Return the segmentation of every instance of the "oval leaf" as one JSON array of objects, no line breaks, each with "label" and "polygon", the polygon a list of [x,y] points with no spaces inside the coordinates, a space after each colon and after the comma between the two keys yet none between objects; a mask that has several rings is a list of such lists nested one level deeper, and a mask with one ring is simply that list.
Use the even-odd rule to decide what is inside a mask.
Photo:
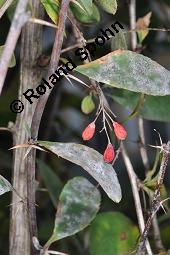
[{"label": "oval leaf", "polygon": [[85,97],[82,101],[81,105],[81,109],[83,113],[88,114],[92,112],[95,108],[95,105],[91,95],[89,95]]},{"label": "oval leaf", "polygon": [[4,177],[0,175],[0,195],[4,194],[5,193],[13,190],[12,186]]},{"label": "oval leaf", "polygon": [[49,16],[54,23],[57,24],[58,20],[59,6],[59,0],[40,0],[46,11]]},{"label": "oval leaf", "polygon": [[120,202],[122,196],[121,191],[120,185],[115,172],[111,165],[104,162],[103,157],[100,153],[93,149],[84,145],[72,143],[61,143],[55,142],[37,141],[38,145],[54,153],[55,154],[80,166],[85,170],[100,184],[103,189],[111,199],[115,202]]},{"label": "oval leaf", "polygon": [[[169,115],[170,109],[170,96],[147,96],[149,95],[145,96],[144,104],[141,105],[138,111],[139,115],[140,115],[145,119],[157,121],[163,121],[167,122],[170,121],[170,113]],[[129,91],[118,89],[117,88],[112,95],[112,97],[116,102],[125,107],[129,110],[132,111],[134,110],[140,98],[140,93],[137,93]]]},{"label": "oval leaf", "polygon": [[117,50],[103,57],[84,65],[78,66],[75,70],[99,82],[102,82],[114,87],[126,89],[132,91],[155,96],[159,96],[170,95],[170,72],[156,62],[145,56],[136,53],[131,51],[123,50]]},{"label": "oval leaf", "polygon": [[149,13],[145,15],[145,16],[138,19],[136,25],[136,29],[139,29],[139,31],[137,31],[138,36],[140,43],[142,43],[144,39],[145,39],[149,32],[149,30],[145,30],[145,28],[148,28],[150,24],[150,20],[152,15],[152,12],[149,12]]},{"label": "oval leaf", "polygon": [[93,222],[90,228],[90,245],[91,255],[106,255],[106,251],[107,251],[107,255],[118,255],[129,254],[128,252],[132,251],[134,249],[139,233],[137,227],[133,225],[131,221],[125,216],[121,213],[117,212],[109,212],[105,213],[102,213],[98,215],[97,216]]},{"label": "oval leaf", "polygon": [[117,9],[117,0],[99,0],[97,1],[98,3],[102,8],[104,10],[109,13],[114,15],[116,13]]},{"label": "oval leaf", "polygon": [[70,3],[70,7],[77,20],[83,23],[91,24],[89,23],[99,22],[100,20],[100,14],[98,10],[98,9],[94,3],[92,6],[92,10],[90,14],[88,13],[87,12],[87,11],[73,3]]},{"label": "oval leaf", "polygon": [[[77,4],[78,3],[80,7],[81,5],[83,10],[84,9],[87,13],[87,14],[91,15],[93,12],[93,5],[92,0],[77,0]],[[76,2],[74,1],[73,1],[74,3]]]},{"label": "oval leaf", "polygon": [[54,229],[53,234],[48,243],[52,244],[51,243],[55,241],[74,234],[80,231],[89,225],[96,215],[99,209],[101,200],[100,193],[97,188],[93,185],[86,179],[83,177],[75,177],[69,181],[64,187],[60,195],[58,208],[56,216]]}]

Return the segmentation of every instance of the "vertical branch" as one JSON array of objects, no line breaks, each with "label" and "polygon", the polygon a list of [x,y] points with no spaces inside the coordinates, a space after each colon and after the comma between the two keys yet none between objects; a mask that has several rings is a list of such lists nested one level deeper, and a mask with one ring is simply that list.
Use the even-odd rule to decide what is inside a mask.
[{"label": "vertical branch", "polygon": [[[132,165],[125,148],[122,143],[122,153],[123,157],[128,173],[131,184],[135,205],[138,221],[140,232],[142,234],[144,230],[145,226],[141,203],[139,194],[138,187],[137,177],[135,173]],[[136,0],[130,0],[129,7],[130,25],[130,29],[132,30],[136,28]],[[131,33],[131,46],[133,51],[135,51],[137,47],[137,38],[136,33],[135,31]],[[146,249],[148,254],[152,254],[152,251],[149,243],[147,239],[146,244]],[[145,158],[145,164],[147,164],[148,163],[145,157],[147,156],[145,152],[144,154],[144,150],[141,150],[141,156]],[[142,132],[142,138],[144,142],[144,135]]]},{"label": "vertical branch", "polygon": [[[14,153],[13,180],[13,186],[24,199],[25,200],[21,202],[17,195],[13,192],[12,203],[12,207],[10,225],[10,255],[22,254],[26,255],[30,255],[30,234],[31,230],[30,225],[30,220],[28,220],[28,214],[30,210],[30,204],[35,207],[35,203],[34,178],[30,182],[29,175],[31,173],[35,173],[35,155],[36,154],[32,155],[31,161],[32,163],[30,167],[30,159],[28,156],[24,161],[23,159],[26,151],[24,149],[20,150],[16,150]],[[29,135],[24,128],[24,123],[30,125],[35,107],[35,104],[30,105],[23,95],[26,90],[36,87],[40,82],[42,73],[41,70],[36,68],[36,63],[38,58],[41,53],[42,47],[42,26],[32,23],[28,23],[23,29],[22,33],[21,42],[21,51],[20,55],[21,60],[20,73],[20,80],[19,97],[22,101],[24,105],[24,111],[20,114],[17,115],[15,126],[14,140],[14,144],[21,144],[27,142],[29,137],[27,136]],[[39,1],[33,0],[32,4],[36,17],[42,17],[42,11],[41,6]],[[27,197],[31,193],[31,202],[27,204]]]},{"label": "vertical branch", "polygon": [[[125,147],[122,142],[121,147],[121,149],[123,158],[125,165],[126,166],[130,181],[133,195],[134,199],[137,216],[139,227],[140,233],[142,234],[144,230],[145,226],[144,218],[143,216],[141,203],[139,195],[138,186],[138,182],[137,177],[135,173],[132,165],[128,155]],[[148,241],[146,241],[146,248],[149,255],[152,255],[152,253],[150,245]]]},{"label": "vertical branch", "polygon": [[146,145],[145,140],[144,125],[143,119],[140,117],[138,117],[138,127],[139,133],[140,145],[139,143],[140,148],[140,152],[143,163],[146,171],[150,170],[149,169],[149,158],[148,160],[147,152],[145,148],[145,143]]},{"label": "vertical branch", "polygon": [[[130,24],[130,29],[132,29],[130,30],[135,29],[136,25],[136,0],[130,0],[129,7]],[[136,50],[137,42],[136,32],[135,31],[131,33],[131,46],[133,51],[135,51]]]},{"label": "vertical branch", "polygon": [[[50,64],[47,76],[48,78],[56,68],[57,69],[59,61],[61,51],[63,40],[65,26],[65,22],[67,17],[67,13],[70,0],[62,0],[61,3],[59,15],[58,28],[56,32],[56,34],[53,48],[51,58]],[[36,138],[38,134],[39,127],[43,112],[47,101],[50,94],[50,90],[47,92],[39,98],[34,114],[31,127],[31,132],[32,138]]]},{"label": "vertical branch", "polygon": [[5,47],[0,60],[0,95],[1,93],[6,76],[9,64],[10,61],[16,45],[21,31],[21,29],[26,22],[29,18],[29,14],[27,12],[26,14],[26,9],[28,1],[28,0],[22,1],[24,0],[19,0],[18,4],[17,5],[13,20],[9,31],[5,45]]}]

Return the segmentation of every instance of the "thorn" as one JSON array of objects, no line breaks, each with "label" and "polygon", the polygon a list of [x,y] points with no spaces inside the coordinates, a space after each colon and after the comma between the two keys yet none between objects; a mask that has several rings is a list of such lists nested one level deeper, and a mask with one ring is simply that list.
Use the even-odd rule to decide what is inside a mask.
[{"label": "thorn", "polygon": [[157,131],[157,135],[158,134],[161,146],[163,145],[162,139],[160,134],[155,128],[154,130],[156,133]]}]

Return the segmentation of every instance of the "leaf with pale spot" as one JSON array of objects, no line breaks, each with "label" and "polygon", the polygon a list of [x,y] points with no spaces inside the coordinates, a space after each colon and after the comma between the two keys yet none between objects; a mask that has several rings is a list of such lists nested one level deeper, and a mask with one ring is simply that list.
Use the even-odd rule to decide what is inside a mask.
[{"label": "leaf with pale spot", "polygon": [[106,249],[107,251],[107,255],[123,255],[128,254],[135,249],[136,243],[139,236],[138,228],[124,215],[122,213],[116,212],[105,212],[107,213],[102,213],[97,215],[97,216],[90,227],[90,254],[93,255],[106,255]]},{"label": "leaf with pale spot", "polygon": [[156,96],[161,96],[170,95],[170,72],[162,66],[156,62],[147,57],[128,50],[117,50],[98,59],[87,64],[82,65],[78,66],[75,70],[82,74],[83,74],[94,80],[107,84],[113,87],[121,88],[136,92],[140,92],[144,94]]},{"label": "leaf with pale spot", "polygon": [[93,149],[87,146],[79,144],[71,143],[63,143],[43,141],[37,141],[37,145],[67,160],[80,166],[86,171],[100,184],[103,189],[111,199],[115,202],[120,202],[122,196],[121,192],[121,188],[116,174],[112,166],[111,165],[104,162],[103,157],[100,153]]},{"label": "leaf with pale spot", "polygon": [[95,217],[99,209],[100,205],[101,198],[100,193],[97,188],[93,185],[86,179],[83,177],[75,177],[69,181],[64,187],[60,195],[58,207],[55,222],[53,233],[51,237],[48,242],[49,246],[53,242],[66,237],[74,234],[82,230],[90,224],[90,223]]}]

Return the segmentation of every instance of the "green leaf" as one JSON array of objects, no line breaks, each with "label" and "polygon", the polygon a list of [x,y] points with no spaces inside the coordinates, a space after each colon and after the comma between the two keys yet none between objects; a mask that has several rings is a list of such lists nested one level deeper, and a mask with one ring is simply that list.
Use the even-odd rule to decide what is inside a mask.
[{"label": "green leaf", "polygon": [[[16,61],[15,56],[13,53],[12,56],[9,66],[11,68],[15,66],[16,65]],[[0,47],[0,59],[3,52],[5,45],[1,46]]]},{"label": "green leaf", "polygon": [[127,50],[128,48],[126,41],[126,38],[123,32],[120,30],[119,33],[115,34],[115,36],[116,37],[112,38],[111,43],[111,48],[112,50],[116,50],[120,49],[123,50]]},{"label": "green leaf", "polygon": [[47,187],[51,200],[55,208],[57,205],[57,201],[62,188],[62,184],[59,178],[58,177],[52,170],[49,166],[42,161],[41,160],[37,160],[38,168],[40,172],[42,178],[44,182],[46,187]]},{"label": "green leaf", "polygon": [[88,114],[92,112],[95,108],[95,105],[91,95],[89,95],[85,97],[82,101],[81,105],[81,109],[83,113]]},{"label": "green leaf", "polygon": [[93,149],[84,145],[72,143],[63,143],[53,142],[41,141],[37,141],[37,145],[52,152],[53,153],[80,166],[92,176],[101,186],[110,198],[114,201],[118,203],[121,199],[121,190],[120,185],[115,172],[111,165],[104,162],[103,157],[100,153]]},{"label": "green leaf", "polygon": [[97,22],[101,21],[100,20],[100,14],[97,7],[93,4],[92,6],[92,10],[90,14],[85,10],[81,8],[75,4],[74,3],[70,3],[70,7],[77,20],[83,23],[88,23],[86,24]]},{"label": "green leaf", "polygon": [[2,176],[0,174],[0,195],[1,195],[5,193],[13,190],[12,185],[7,181],[9,180],[7,180]]},{"label": "green leaf", "polygon": [[104,10],[109,13],[114,15],[116,13],[117,9],[117,0],[99,0],[97,1],[98,3],[102,8]]},{"label": "green leaf", "polygon": [[56,25],[58,21],[59,7],[59,0],[40,0],[44,7],[47,13],[51,19]]},{"label": "green leaf", "polygon": [[10,21],[12,21],[14,16],[15,11],[18,1],[19,0],[13,0],[13,1],[9,7],[7,11],[7,15]]},{"label": "green leaf", "polygon": [[140,93],[156,96],[161,96],[170,95],[170,72],[156,62],[145,56],[136,53],[131,51],[121,50],[117,50],[103,57],[91,62],[90,63],[78,66],[75,70],[81,73],[98,82],[102,82],[109,85],[113,87],[121,88],[136,92],[142,92]]},{"label": "green leaf", "polygon": [[[167,122],[170,121],[170,96],[160,96],[162,97],[156,96],[145,96],[145,100],[143,105],[139,108],[138,113],[145,119],[157,121],[163,121]],[[116,102],[122,105],[131,111],[133,111],[140,97],[140,93],[137,93],[119,89],[118,89],[113,92],[112,97]]]},{"label": "green leaf", "polygon": [[[87,13],[87,14],[91,15],[93,12],[93,5],[92,0],[78,0],[76,1],[81,7],[82,5],[82,9],[84,9]],[[76,2],[74,1],[73,1],[74,3]]]},{"label": "green leaf", "polygon": [[48,243],[50,244],[55,241],[74,234],[82,230],[90,224],[90,223],[95,217],[99,209],[101,200],[100,193],[97,188],[93,185],[86,179],[83,177],[75,177],[69,181],[64,187],[61,193],[59,200],[59,204],[56,216],[54,229],[53,234]]},{"label": "green leaf", "polygon": [[102,213],[98,215],[92,223],[91,227],[90,228],[90,247],[91,255],[106,255],[106,251],[107,251],[107,255],[120,255],[129,254],[128,252],[132,251],[134,248],[139,234],[138,231],[137,227],[133,225],[131,221],[125,216],[121,213],[117,212],[108,212],[106,213]]}]

